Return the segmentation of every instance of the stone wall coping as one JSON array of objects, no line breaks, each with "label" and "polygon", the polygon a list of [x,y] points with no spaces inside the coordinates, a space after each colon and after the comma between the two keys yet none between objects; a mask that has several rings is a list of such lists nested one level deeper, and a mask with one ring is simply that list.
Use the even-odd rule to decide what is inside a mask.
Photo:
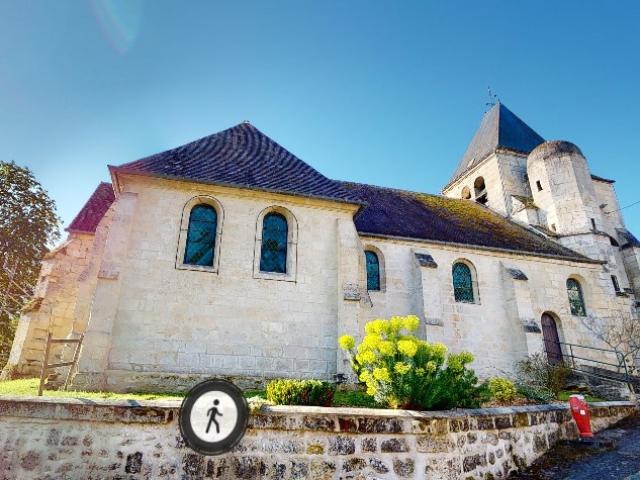
[{"label": "stone wall coping", "polygon": [[[388,433],[413,432],[416,424],[439,419],[472,419],[476,417],[501,417],[506,420],[511,416],[530,416],[537,413],[552,412],[568,412],[568,406],[565,402],[553,404],[440,411],[418,411],[338,407],[284,406],[263,406],[260,411],[251,416],[250,427],[259,429],[344,431],[358,431],[382,425],[393,430]],[[119,423],[170,423],[176,419],[181,400],[122,400],[11,396],[0,396],[0,417],[20,417]],[[589,404],[594,416],[605,415],[609,408],[622,409],[637,409],[635,402],[617,401],[613,402],[600,402]]]}]

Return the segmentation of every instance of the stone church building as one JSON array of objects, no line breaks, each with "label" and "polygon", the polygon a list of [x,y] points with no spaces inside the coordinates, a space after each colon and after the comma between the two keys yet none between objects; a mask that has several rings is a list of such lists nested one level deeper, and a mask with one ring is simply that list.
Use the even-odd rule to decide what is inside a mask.
[{"label": "stone church building", "polygon": [[500,102],[487,113],[441,196],[329,179],[246,122],[171,150],[109,169],[112,183],[101,183],[69,226],[67,240],[46,256],[34,297],[21,317],[8,365],[23,374],[38,375],[47,331],[57,338],[85,336],[72,385],[82,389],[138,390],[183,388],[206,376],[228,377],[251,385],[272,377],[306,377],[330,380],[350,367],[336,345],[339,334],[362,335],[367,320],[414,313],[422,319],[422,334],[427,340],[444,342],[452,351],[467,350],[475,354],[475,368],[481,376],[513,371],[515,362],[533,352],[545,351],[551,360],[562,356],[567,343],[595,346],[599,343],[584,325],[584,318],[614,319],[637,314],[636,298],[640,299],[640,243],[625,227],[612,181],[592,174],[580,148],[566,141],[546,141]]}]

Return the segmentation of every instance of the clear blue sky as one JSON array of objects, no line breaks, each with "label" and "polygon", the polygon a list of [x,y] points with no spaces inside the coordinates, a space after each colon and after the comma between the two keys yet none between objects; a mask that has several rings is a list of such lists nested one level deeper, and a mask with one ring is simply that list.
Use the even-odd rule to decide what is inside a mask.
[{"label": "clear blue sky", "polygon": [[[0,158],[31,167],[56,201],[62,217],[67,225],[99,181],[108,179],[106,164],[119,164],[170,148],[247,120],[329,177],[437,193],[446,184],[484,113],[489,84],[504,103],[546,139],[569,139],[583,148],[594,174],[614,178],[622,207],[640,199],[639,179],[640,105],[640,1],[538,1],[268,1],[198,2],[123,0],[0,1]],[[625,210],[628,226],[640,236],[640,205]]]}]

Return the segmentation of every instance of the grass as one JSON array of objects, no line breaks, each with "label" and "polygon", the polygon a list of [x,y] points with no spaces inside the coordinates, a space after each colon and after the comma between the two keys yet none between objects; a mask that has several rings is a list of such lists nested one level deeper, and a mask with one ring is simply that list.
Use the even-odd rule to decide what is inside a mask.
[{"label": "grass", "polygon": [[573,391],[561,391],[558,395],[557,400],[562,401],[568,401],[570,395],[576,394],[580,394],[584,396],[585,400],[590,403],[595,402],[602,402],[606,400],[599,397],[593,396],[579,392]]},{"label": "grass", "polygon": [[[125,400],[148,400],[171,399],[181,400],[185,393],[150,393],[146,392],[132,393],[93,392],[44,390],[43,395],[47,397]],[[333,406],[340,407],[357,407],[374,408],[378,407],[372,397],[361,391],[336,391],[333,402]],[[27,396],[37,396],[38,382],[40,381],[36,378],[0,381],[0,395]],[[265,390],[245,390],[244,395],[248,398],[256,396],[265,398]],[[569,396],[578,392],[562,391],[558,396],[559,401],[568,401]],[[604,401],[604,399],[589,395],[584,395],[586,402],[597,402]]]}]

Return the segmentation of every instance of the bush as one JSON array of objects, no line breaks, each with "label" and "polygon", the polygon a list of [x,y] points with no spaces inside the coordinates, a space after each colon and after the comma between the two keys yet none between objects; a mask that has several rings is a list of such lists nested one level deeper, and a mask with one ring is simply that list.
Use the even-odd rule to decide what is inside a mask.
[{"label": "bush", "polygon": [[335,386],[327,382],[316,380],[279,379],[268,382],[266,389],[266,398],[275,405],[300,405],[323,406],[331,406],[335,390]]},{"label": "bush", "polygon": [[377,403],[393,408],[430,409],[471,408],[477,407],[489,397],[486,387],[478,386],[478,380],[474,372],[466,366],[473,361],[473,356],[467,352],[448,354],[446,346],[440,343],[429,343],[412,335],[419,328],[419,320],[416,316],[393,317],[389,320],[379,319],[367,323],[365,327],[365,337],[357,347],[352,336],[344,335],[339,340],[340,347],[350,353],[353,370],[367,387],[367,393],[373,397]]},{"label": "bush", "polygon": [[522,384],[517,384],[517,390],[518,394],[527,399],[539,403],[549,403],[553,401],[554,397],[553,393],[546,389],[545,388],[530,386]]},{"label": "bush", "polygon": [[525,387],[536,390],[545,394],[550,394],[555,398],[564,388],[571,369],[563,363],[557,364],[550,364],[544,355],[537,353],[517,363],[518,383]]},{"label": "bush", "polygon": [[518,393],[515,384],[509,379],[501,377],[494,377],[488,380],[488,389],[492,399],[502,402],[509,402],[514,400]]}]

